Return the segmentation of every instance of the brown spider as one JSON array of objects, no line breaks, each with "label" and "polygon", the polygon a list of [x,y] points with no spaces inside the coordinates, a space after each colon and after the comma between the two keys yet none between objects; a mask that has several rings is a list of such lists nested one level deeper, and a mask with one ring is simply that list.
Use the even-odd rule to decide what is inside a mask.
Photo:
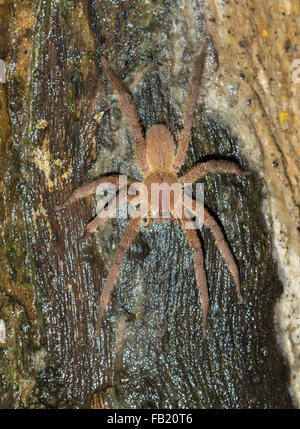
[{"label": "brown spider", "polygon": [[[144,137],[140,123],[140,119],[132,98],[126,89],[123,83],[114,73],[104,58],[102,58],[102,63],[113,88],[117,93],[121,109],[134,142],[134,150],[136,162],[144,177],[143,184],[147,187],[149,196],[151,196],[151,184],[156,183],[178,184],[182,187],[186,184],[190,184],[201,178],[207,173],[225,173],[247,175],[235,162],[221,160],[212,160],[199,163],[179,179],[177,174],[184,161],[191,135],[191,130],[194,113],[199,92],[199,87],[205,61],[207,46],[206,42],[200,55],[195,58],[195,69],[193,79],[188,89],[183,130],[180,131],[178,148],[175,155],[174,139],[165,125],[154,125],[149,128]],[[200,300],[203,313],[202,318],[203,334],[206,335],[206,329],[209,301],[201,244],[196,230],[187,228],[187,218],[184,214],[176,212],[176,202],[174,198],[170,203],[170,218],[180,220],[182,224],[189,244],[193,251],[195,275],[200,294]],[[118,279],[125,250],[129,248],[133,242],[144,217],[141,215],[130,220],[114,256],[113,262],[99,300],[96,335],[99,331],[105,309],[110,300],[113,288]],[[202,214],[204,225],[212,231],[218,248],[234,280],[239,301],[243,302],[240,288],[239,271],[231,251],[218,224],[206,209],[200,213],[195,200],[185,197],[184,206],[196,218]],[[65,208],[79,199],[95,192],[98,186],[105,182],[118,186],[118,177],[113,175],[100,178],[77,188],[63,204],[56,206],[56,211]],[[83,240],[92,233],[107,219],[98,215],[88,224]],[[158,211],[151,206],[149,216],[159,221],[163,220],[161,202],[160,198]]]}]

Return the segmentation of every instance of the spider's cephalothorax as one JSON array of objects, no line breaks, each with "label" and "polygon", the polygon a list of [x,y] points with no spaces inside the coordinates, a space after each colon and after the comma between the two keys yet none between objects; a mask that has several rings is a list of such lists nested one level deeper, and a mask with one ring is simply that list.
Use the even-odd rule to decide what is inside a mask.
[{"label": "spider's cephalothorax", "polygon": [[[116,76],[103,57],[102,64],[113,87],[117,93],[121,109],[133,140],[136,163],[144,177],[143,183],[149,191],[147,195],[151,195],[151,187],[152,183],[161,184],[166,183],[181,186],[195,182],[207,173],[225,173],[243,175],[250,174],[245,172],[234,162],[222,160],[212,160],[199,163],[183,176],[179,178],[177,174],[184,161],[191,135],[191,127],[199,91],[199,87],[207,49],[207,43],[205,43],[201,54],[196,57],[194,76],[188,90],[185,109],[184,126],[179,135],[179,141],[176,153],[173,137],[165,125],[154,125],[149,128],[144,137],[137,110],[131,96],[124,86],[122,81]],[[177,212],[175,198],[170,200],[170,218],[179,219],[183,226],[188,242],[194,253],[194,264],[196,280],[200,295],[200,300],[202,308],[203,334],[206,335],[206,325],[208,313],[209,301],[201,244],[196,230],[187,228],[188,219],[183,211]],[[141,215],[130,220],[114,256],[113,262],[100,298],[97,320],[97,333],[100,328],[105,309],[110,300],[113,288],[118,278],[125,250],[130,247],[145,216]],[[191,215],[199,218],[202,214],[204,225],[212,231],[218,248],[234,280],[239,300],[243,302],[241,293],[238,268],[231,251],[218,224],[206,209],[200,213],[195,200],[184,197],[184,206]],[[101,183],[110,183],[118,187],[119,183],[117,174],[103,177],[79,187],[72,194],[64,203],[55,208],[61,210],[81,198],[92,194]],[[164,220],[160,198],[157,207],[152,206],[149,198],[150,206],[147,216],[148,223],[153,216],[156,220]],[[85,239],[103,223],[106,218],[98,214],[88,225],[83,239]],[[116,198],[120,198],[121,191]]]}]

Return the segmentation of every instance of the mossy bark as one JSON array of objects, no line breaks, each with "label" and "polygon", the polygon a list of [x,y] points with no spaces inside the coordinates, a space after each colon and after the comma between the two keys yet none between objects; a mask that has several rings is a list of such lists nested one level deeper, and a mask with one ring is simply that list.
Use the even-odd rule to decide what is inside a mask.
[{"label": "mossy bark", "polygon": [[[87,179],[109,172],[126,174],[140,179],[122,115],[100,64],[102,54],[131,89],[145,129],[153,124],[164,122],[175,136],[181,127],[186,88],[191,76],[193,60],[207,34],[203,3],[195,1],[193,5],[193,23],[181,10],[189,10],[185,2],[164,0],[154,1],[45,1],[0,2],[0,15],[7,28],[0,35],[4,42],[0,57],[7,61],[8,81],[1,85],[1,171],[3,176],[1,215],[2,224],[0,317],[6,324],[6,343],[0,344],[1,362],[1,407],[177,408],[292,408],[288,390],[288,373],[276,340],[273,318],[274,306],[282,291],[272,257],[272,236],[262,213],[262,187],[259,172],[252,169],[251,177],[208,176],[205,180],[205,204],[223,227],[240,269],[242,290],[246,303],[239,306],[233,281],[209,231],[202,229],[201,234],[211,303],[207,339],[202,338],[201,311],[194,273],[192,255],[180,226],[164,223],[141,227],[135,243],[126,254],[112,304],[106,311],[104,327],[98,339],[93,339],[98,298],[127,221],[111,220],[85,243],[77,243],[94,212],[92,199],[81,201],[58,215],[53,208]],[[218,113],[205,107],[202,89],[197,108],[190,147],[182,173],[202,159],[218,158],[235,160],[247,170],[249,164],[239,145],[239,135],[233,135],[230,127]],[[206,74],[217,69],[217,50],[211,34]]]}]

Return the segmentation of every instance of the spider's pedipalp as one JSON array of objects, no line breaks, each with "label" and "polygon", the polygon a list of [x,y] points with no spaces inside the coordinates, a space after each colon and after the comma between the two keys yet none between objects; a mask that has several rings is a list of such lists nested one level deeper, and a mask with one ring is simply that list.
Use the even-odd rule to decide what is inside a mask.
[{"label": "spider's pedipalp", "polygon": [[250,175],[251,173],[247,171],[242,170],[237,163],[231,161],[223,160],[210,160],[208,161],[199,163],[195,166],[183,176],[179,180],[181,184],[188,183],[192,183],[200,179],[207,173],[229,174],[242,175]]},{"label": "spider's pedipalp", "polygon": [[97,228],[104,223],[107,219],[108,218],[102,218],[97,215],[91,222],[89,222],[86,228],[84,235],[79,239],[78,238],[78,243],[82,243],[82,242],[86,241],[91,234],[96,231]]},{"label": "spider's pedipalp", "polygon": [[107,207],[103,208],[96,216],[87,226],[84,235],[77,241],[80,243],[85,241],[90,235],[96,231],[98,227],[102,225],[107,219],[114,217],[124,202],[127,201],[128,204],[132,204],[130,198],[127,194],[127,190],[124,186],[113,200],[108,203]]},{"label": "spider's pedipalp", "polygon": [[178,172],[183,163],[188,147],[191,135],[191,131],[194,114],[199,93],[199,89],[203,71],[208,44],[207,40],[204,44],[201,54],[195,58],[194,69],[194,76],[192,81],[188,89],[187,94],[186,106],[185,109],[184,126],[179,135],[179,143],[177,151],[176,156],[173,163],[173,171]]},{"label": "spider's pedipalp", "polygon": [[206,337],[206,331],[208,314],[209,306],[209,299],[207,285],[206,276],[204,268],[203,252],[202,251],[201,243],[196,230],[187,228],[187,220],[183,217],[181,220],[187,239],[189,245],[193,251],[194,266],[196,281],[198,288],[200,296],[200,301],[202,309],[202,318],[203,336]]},{"label": "spider's pedipalp", "polygon": [[[98,227],[104,223],[107,219],[113,217],[115,213],[118,209],[124,197],[123,191],[119,191],[121,192],[108,204],[107,208],[103,208],[100,213],[98,213],[92,221],[88,223],[84,235],[77,241],[80,243],[86,241],[89,236],[96,231]],[[126,199],[126,195],[125,193],[125,197]]]},{"label": "spider's pedipalp", "polygon": [[[212,216],[208,212],[205,208],[203,208],[204,212],[203,220],[205,226],[209,228],[212,232],[214,236],[216,244],[224,261],[227,263],[228,269],[232,276],[234,280],[236,286],[236,290],[239,301],[242,303],[244,302],[240,289],[240,285],[239,272],[238,268],[232,253],[229,246],[226,241],[222,230],[218,224]],[[186,196],[184,203],[185,207],[193,214],[197,217],[201,219],[202,214],[202,207],[197,207],[196,201]]]},{"label": "spider's pedipalp", "polygon": [[133,143],[136,161],[139,168],[143,174],[147,172],[149,168],[146,159],[145,145],[145,141],[142,129],[141,124],[140,118],[132,97],[127,90],[122,80],[118,78],[110,67],[106,59],[102,57],[101,60],[103,66],[114,90],[117,91],[119,103],[120,103],[121,110],[125,117],[129,130],[131,136],[134,140],[134,143]]},{"label": "spider's pedipalp", "polygon": [[93,337],[96,337],[100,331],[102,319],[104,314],[105,309],[110,300],[113,289],[118,279],[124,255],[125,250],[129,248],[133,242],[135,238],[138,231],[139,225],[142,219],[141,217],[131,219],[120,242],[119,246],[114,255],[113,262],[111,267],[105,284],[100,296],[100,302],[98,307],[96,331]]}]

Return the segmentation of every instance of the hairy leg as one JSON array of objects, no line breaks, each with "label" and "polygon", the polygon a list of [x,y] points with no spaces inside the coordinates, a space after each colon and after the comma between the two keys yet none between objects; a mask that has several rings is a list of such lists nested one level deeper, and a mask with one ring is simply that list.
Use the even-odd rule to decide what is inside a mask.
[{"label": "hairy leg", "polygon": [[[112,175],[110,176],[104,176],[97,179],[91,182],[89,182],[77,188],[70,196],[65,202],[59,205],[55,206],[55,210],[59,211],[71,205],[80,199],[88,196],[95,192],[97,188],[100,184],[108,183],[114,185],[118,190],[119,186],[119,175]],[[129,185],[133,183],[133,180],[127,178],[127,184]]]},{"label": "hairy leg", "polygon": [[101,60],[103,66],[114,90],[116,90],[118,94],[118,98],[122,112],[128,125],[129,129],[131,135],[134,140],[134,148],[135,156],[137,164],[141,171],[143,173],[147,172],[149,168],[146,159],[145,142],[143,134],[140,120],[138,112],[133,100],[132,96],[130,95],[122,81],[115,74],[108,64],[107,60],[102,57]]},{"label": "hairy leg", "polygon": [[204,223],[206,227],[210,228],[215,238],[216,244],[219,250],[224,261],[227,263],[228,269],[232,276],[234,280],[236,287],[237,295],[240,302],[244,302],[241,293],[240,288],[240,284],[239,273],[238,268],[228,244],[225,239],[224,235],[220,227],[212,216],[208,212],[205,208],[204,210]]},{"label": "hairy leg", "polygon": [[104,223],[107,219],[112,217],[118,210],[127,197],[126,189],[122,188],[119,193],[113,200],[109,202],[107,207],[102,209],[91,222],[87,225],[86,230],[79,242],[85,241],[91,234],[95,232],[98,227]]},{"label": "hairy leg", "polygon": [[93,181],[86,183],[75,189],[75,190],[65,202],[59,205],[55,206],[55,210],[59,211],[71,205],[80,199],[88,196],[95,192],[98,186],[103,183],[108,183],[113,185],[118,188],[119,186],[119,176],[115,175],[117,176],[113,176],[101,177]]},{"label": "hairy leg", "polygon": [[203,336],[206,337],[206,332],[208,312],[209,306],[209,299],[207,287],[206,276],[204,268],[203,252],[202,251],[201,243],[196,230],[194,229],[190,229],[186,227],[186,218],[181,219],[183,226],[184,230],[189,244],[193,251],[194,266],[195,272],[196,282],[199,290],[200,296],[200,301],[202,309],[202,320]]},{"label": "hairy leg", "polygon": [[180,168],[184,161],[191,135],[191,131],[194,114],[195,109],[199,93],[199,88],[203,70],[208,43],[205,41],[201,54],[195,58],[194,71],[194,76],[192,81],[188,89],[186,105],[185,109],[184,126],[182,130],[179,135],[179,143],[176,155],[173,164],[173,168],[174,172],[178,172]]},{"label": "hairy leg", "polygon": [[[203,215],[204,225],[211,230],[214,236],[216,244],[220,252],[223,259],[226,263],[231,274],[234,280],[236,287],[237,295],[240,302],[244,302],[241,293],[240,288],[240,284],[239,273],[238,268],[228,244],[227,243],[221,228],[212,216],[208,212],[204,207],[204,217]],[[190,198],[186,198],[184,203],[188,210],[196,216],[201,218],[201,208],[197,207],[196,202]]]},{"label": "hairy leg", "polygon": [[138,228],[142,218],[134,218],[129,221],[129,223],[121,240],[119,246],[114,255],[113,262],[111,267],[105,284],[102,292],[100,296],[100,300],[97,315],[97,322],[95,336],[97,336],[101,328],[101,324],[105,309],[110,300],[113,289],[118,279],[124,255],[126,249],[130,247],[134,240],[138,231]]},{"label": "hairy leg", "polygon": [[178,180],[183,184],[188,183],[192,183],[201,178],[207,173],[229,174],[244,175],[248,175],[252,173],[244,171],[240,168],[238,164],[234,162],[223,160],[210,160],[208,161],[199,163],[195,166],[183,176]]}]

